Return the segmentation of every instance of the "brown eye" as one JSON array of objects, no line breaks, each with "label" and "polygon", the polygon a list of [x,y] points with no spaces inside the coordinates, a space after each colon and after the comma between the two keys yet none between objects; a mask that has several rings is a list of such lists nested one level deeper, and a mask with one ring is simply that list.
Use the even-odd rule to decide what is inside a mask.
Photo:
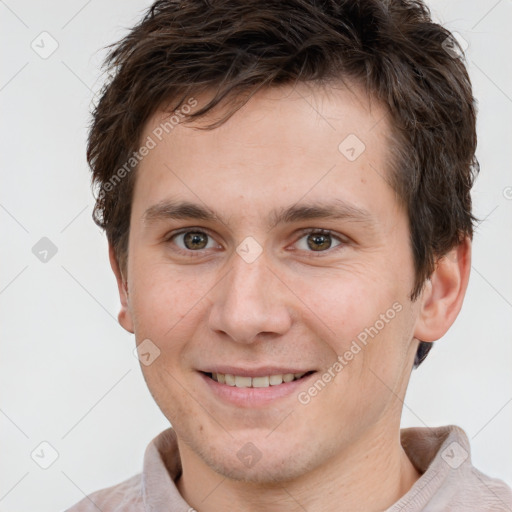
[{"label": "brown eye", "polygon": [[[297,243],[299,249],[309,252],[313,252],[320,253],[329,252],[329,249],[336,249],[336,247],[345,245],[347,242],[340,236],[334,235],[330,230],[314,229],[310,229],[305,231]],[[336,245],[333,245],[333,240],[336,240]]]},{"label": "brown eye", "polygon": [[171,243],[177,247],[176,251],[183,254],[194,255],[194,253],[199,253],[198,256],[202,254],[202,251],[218,247],[213,238],[207,233],[200,230],[190,229],[175,233],[167,238],[167,242]]},{"label": "brown eye", "polygon": [[330,235],[321,233],[314,233],[307,236],[308,243],[308,247],[315,251],[329,249],[331,245],[331,240]]},{"label": "brown eye", "polygon": [[186,248],[191,250],[198,249],[202,249],[206,248],[208,235],[204,233],[200,232],[186,232],[183,240]]}]

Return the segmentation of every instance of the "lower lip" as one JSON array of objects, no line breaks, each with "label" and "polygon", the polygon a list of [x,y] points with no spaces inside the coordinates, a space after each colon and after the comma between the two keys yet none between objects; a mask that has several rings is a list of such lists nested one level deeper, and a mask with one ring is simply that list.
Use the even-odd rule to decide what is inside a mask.
[{"label": "lower lip", "polygon": [[277,385],[260,388],[249,387],[247,388],[241,388],[220,383],[207,376],[206,374],[199,372],[199,374],[212,392],[222,400],[239,407],[257,407],[271,404],[277,400],[297,394],[298,390],[312,377],[316,374],[316,372],[297,380]]}]

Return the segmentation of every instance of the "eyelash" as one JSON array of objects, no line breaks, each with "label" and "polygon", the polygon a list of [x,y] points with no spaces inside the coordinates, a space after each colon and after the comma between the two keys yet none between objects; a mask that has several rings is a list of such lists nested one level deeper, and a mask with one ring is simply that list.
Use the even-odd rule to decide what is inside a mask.
[{"label": "eyelash", "polygon": [[[348,243],[347,240],[342,237],[337,235],[332,231],[327,229],[313,228],[308,228],[300,231],[300,235],[296,243],[308,234],[317,234],[328,235],[340,242],[340,244],[332,248],[330,248],[324,251],[307,251],[314,257],[321,257],[327,253],[331,253],[337,249],[341,249]],[[203,228],[188,227],[176,232],[170,233],[165,239],[166,242],[171,242],[173,238],[185,233],[191,232],[204,234],[213,239],[214,237],[207,231]],[[182,249],[178,247],[176,251],[180,254],[192,257],[199,257],[203,256],[206,249],[198,250],[197,251]]]}]

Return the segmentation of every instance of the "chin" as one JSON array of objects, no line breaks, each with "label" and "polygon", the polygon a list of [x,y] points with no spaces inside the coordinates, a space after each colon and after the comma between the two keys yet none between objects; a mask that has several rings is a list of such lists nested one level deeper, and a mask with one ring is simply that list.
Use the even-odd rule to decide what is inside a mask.
[{"label": "chin", "polygon": [[210,466],[215,472],[231,480],[271,487],[275,485],[279,487],[284,483],[297,479],[308,472],[307,464],[303,467],[297,464],[296,458],[287,458],[273,457],[273,459],[264,461],[260,460],[253,468],[246,468],[241,465],[238,459],[231,459],[222,464],[217,460],[214,461],[205,459],[204,462]]},{"label": "chin", "polygon": [[303,443],[295,443],[271,442],[263,437],[255,440],[253,445],[252,441],[245,442],[235,439],[228,445],[203,447],[197,452],[205,464],[217,473],[232,480],[248,483],[280,486],[285,482],[294,480],[310,472],[322,463],[322,457],[320,452],[310,445],[306,447]]}]

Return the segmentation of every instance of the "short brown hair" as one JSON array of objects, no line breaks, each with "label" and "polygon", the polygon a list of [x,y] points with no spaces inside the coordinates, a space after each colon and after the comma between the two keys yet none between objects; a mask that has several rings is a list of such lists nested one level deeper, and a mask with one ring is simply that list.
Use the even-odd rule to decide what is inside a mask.
[{"label": "short brown hair", "polygon": [[[206,128],[212,129],[226,121],[260,88],[300,82],[323,83],[333,80],[351,79],[363,86],[369,95],[388,107],[394,133],[392,185],[408,214],[416,277],[410,300],[415,300],[434,269],[436,260],[473,233],[470,190],[478,170],[476,157],[476,110],[470,80],[461,56],[463,50],[448,30],[432,21],[428,8],[418,0],[158,0],[125,38],[111,46],[105,64],[109,74],[94,112],[88,140],[87,158],[93,174],[93,184],[100,187],[93,215],[95,222],[105,230],[122,271],[126,270],[130,216],[135,174],[126,169],[126,164],[137,150],[145,123],[156,110],[163,107],[170,112],[177,110],[192,96],[212,90],[216,93],[209,103],[187,117],[193,120],[204,115],[225,99],[231,99],[231,108],[226,116]],[[427,355],[433,343],[420,342],[414,365],[418,366]]]}]

